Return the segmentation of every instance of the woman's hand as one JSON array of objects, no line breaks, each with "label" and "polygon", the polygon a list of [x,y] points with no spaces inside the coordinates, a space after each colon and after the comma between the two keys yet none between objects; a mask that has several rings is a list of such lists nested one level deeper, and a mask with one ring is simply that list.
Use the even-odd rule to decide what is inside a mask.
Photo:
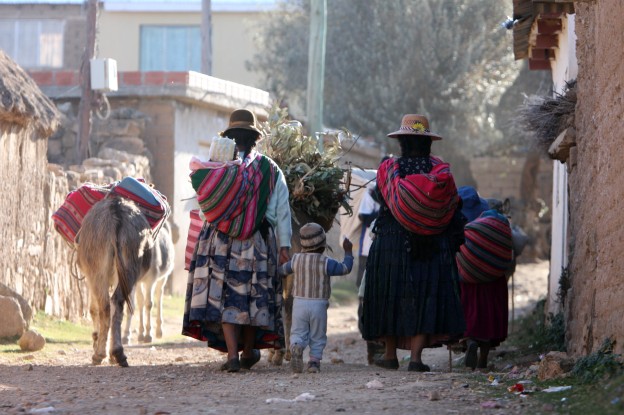
[{"label": "woman's hand", "polygon": [[281,265],[287,262],[290,258],[289,247],[282,247],[280,248],[279,257],[279,261],[278,259],[279,265]]}]

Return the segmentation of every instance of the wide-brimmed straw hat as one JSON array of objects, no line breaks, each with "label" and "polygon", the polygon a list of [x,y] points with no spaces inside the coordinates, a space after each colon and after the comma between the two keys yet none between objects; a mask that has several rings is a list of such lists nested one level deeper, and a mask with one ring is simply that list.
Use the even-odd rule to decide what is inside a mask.
[{"label": "wide-brimmed straw hat", "polygon": [[234,129],[243,129],[252,131],[257,132],[261,137],[263,132],[259,129],[258,124],[256,117],[254,113],[246,109],[237,109],[231,113],[229,122],[228,127],[220,134],[226,136],[228,131]]},{"label": "wide-brimmed straw hat", "polygon": [[300,232],[300,240],[302,252],[308,252],[316,250],[320,248],[326,248],[326,234],[322,226],[316,223],[308,223],[301,227]]},{"label": "wide-brimmed straw hat", "polygon": [[407,114],[402,117],[401,125],[399,130],[388,134],[388,137],[395,138],[402,136],[424,136],[431,137],[432,140],[442,140],[441,136],[430,131],[428,119],[424,115],[414,114]]}]

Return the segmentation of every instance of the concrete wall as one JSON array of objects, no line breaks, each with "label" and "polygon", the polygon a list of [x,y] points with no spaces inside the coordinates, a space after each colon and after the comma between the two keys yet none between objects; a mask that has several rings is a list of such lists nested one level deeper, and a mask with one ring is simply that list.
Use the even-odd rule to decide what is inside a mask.
[{"label": "concrete wall", "polygon": [[56,19],[65,21],[64,29],[63,50],[63,69],[78,69],[80,66],[82,55],[86,42],[86,15],[81,5],[77,4],[0,4],[0,19]]},{"label": "concrete wall", "polygon": [[[568,212],[569,208],[568,197],[568,178],[567,167],[558,161],[553,161],[552,230],[552,236],[550,263],[550,269],[548,289],[547,313],[557,314],[562,311],[562,305],[558,296],[561,273],[568,265]],[[552,75],[554,88],[557,93],[565,92],[566,83],[577,78],[578,69],[575,45],[576,41],[575,26],[575,15],[569,15],[562,23],[562,31],[559,35],[559,46],[557,60],[552,63]]]},{"label": "concrete wall", "polygon": [[[138,71],[140,67],[140,25],[194,25],[199,26],[201,22],[201,12],[165,12],[151,13],[145,12],[111,11],[104,9],[101,13],[100,19],[99,46],[99,57],[117,59],[118,71]],[[256,51],[253,45],[254,28],[260,16],[259,12],[213,12],[212,16],[213,56],[213,76],[245,85],[258,87],[260,78],[257,74],[246,69],[246,61],[250,59]]]},{"label": "concrete wall", "polygon": [[624,141],[624,102],[622,98],[624,87],[624,20],[624,3],[620,0],[603,0],[598,2],[576,3],[576,22],[578,69],[576,120],[577,153],[571,160],[572,170],[569,177],[570,189],[570,246],[571,258],[569,267],[571,287],[566,304],[568,351],[574,354],[585,354],[597,350],[605,338],[612,337],[616,342],[615,353],[624,353],[624,285],[621,280],[624,273],[624,256],[621,251],[624,244],[624,193],[622,145]]}]

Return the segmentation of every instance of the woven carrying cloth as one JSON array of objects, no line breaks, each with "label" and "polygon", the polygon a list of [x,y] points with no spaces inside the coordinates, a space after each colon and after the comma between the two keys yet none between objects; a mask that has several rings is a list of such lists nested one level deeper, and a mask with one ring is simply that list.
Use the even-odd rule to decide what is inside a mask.
[{"label": "woven carrying cloth", "polygon": [[266,157],[258,153],[254,153],[246,158],[242,165],[231,165],[219,168],[203,168],[193,171],[190,176],[192,185],[196,192],[201,209],[207,221],[216,225],[218,230],[238,239],[248,239],[258,230],[264,218],[277,178],[277,165]]},{"label": "woven carrying cloth", "polygon": [[493,281],[504,276],[512,261],[512,237],[510,224],[506,217],[493,210],[489,210],[482,213],[480,217],[469,223],[465,227],[465,244],[461,246],[460,250],[456,255],[456,260],[460,276],[463,281],[469,283],[485,283]]},{"label": "woven carrying cloth", "polygon": [[456,186],[448,164],[435,157],[430,157],[433,167],[430,173],[408,175],[400,178],[399,164],[396,159],[388,159],[381,164],[377,173],[377,184],[386,204],[393,215],[402,226],[411,232],[422,235],[433,235],[442,233],[450,223],[459,201]]},{"label": "woven carrying cloth", "polygon": [[70,244],[74,244],[76,235],[79,231],[84,218],[93,205],[107,196],[110,191],[112,185],[102,186],[91,183],[85,183],[75,190],[70,191],[62,205],[55,211],[52,217],[56,231]]},{"label": "woven carrying cloth", "polygon": [[115,184],[112,189],[111,193],[133,201],[146,218],[150,226],[154,232],[154,239],[163,223],[168,217],[171,211],[166,197],[152,186],[145,183],[144,179],[140,178],[136,179],[128,176]]}]

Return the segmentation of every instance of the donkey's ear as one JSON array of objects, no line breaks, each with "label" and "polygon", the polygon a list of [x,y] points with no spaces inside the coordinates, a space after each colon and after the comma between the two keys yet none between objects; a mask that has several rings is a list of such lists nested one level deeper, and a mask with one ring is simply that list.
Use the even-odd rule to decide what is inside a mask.
[{"label": "donkey's ear", "polygon": [[511,208],[511,203],[509,198],[506,198],[503,203],[502,209],[503,213],[507,215],[510,214]]}]

